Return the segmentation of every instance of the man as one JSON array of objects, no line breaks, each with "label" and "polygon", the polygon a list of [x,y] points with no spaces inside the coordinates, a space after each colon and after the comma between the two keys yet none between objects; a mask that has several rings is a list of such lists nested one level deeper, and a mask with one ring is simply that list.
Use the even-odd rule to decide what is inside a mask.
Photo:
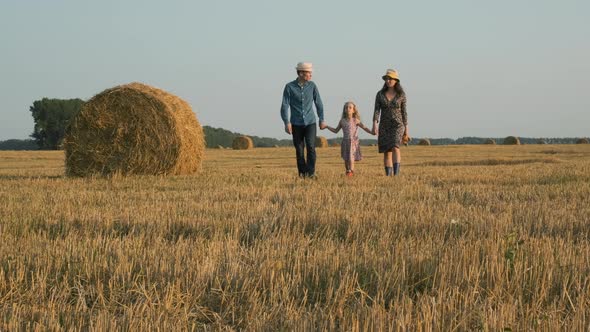
[{"label": "man", "polygon": [[[317,86],[311,81],[312,73],[312,64],[300,62],[296,67],[298,77],[294,81],[287,83],[284,89],[281,110],[281,116],[285,126],[285,132],[292,135],[294,145],[296,150],[297,166],[300,177],[305,177],[316,178],[315,171],[316,153],[315,149],[316,127],[316,118],[312,108],[314,103],[320,123],[320,129],[324,129],[326,126],[324,119],[324,113],[323,106]],[[307,147],[307,161],[304,157],[305,147]],[[289,118],[289,108],[291,113]]]}]

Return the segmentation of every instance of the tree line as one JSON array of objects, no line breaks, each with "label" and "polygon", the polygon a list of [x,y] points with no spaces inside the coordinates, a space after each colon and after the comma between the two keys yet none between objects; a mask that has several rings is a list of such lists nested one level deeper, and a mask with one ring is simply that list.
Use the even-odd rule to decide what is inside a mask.
[{"label": "tree line", "polygon": [[[34,129],[30,135],[31,139],[11,139],[0,142],[0,150],[55,150],[60,149],[66,128],[69,122],[82,108],[84,101],[80,99],[54,99],[44,98],[34,101],[29,108],[34,124]],[[226,147],[231,147],[234,139],[244,134],[235,133],[225,129],[203,126],[207,148]],[[429,138],[431,145],[484,144],[490,138],[495,140],[497,144],[502,144],[504,138],[495,137],[462,137],[457,139],[447,138]],[[279,139],[249,135],[252,139],[256,148],[257,147],[292,146],[292,139]],[[519,137],[521,144],[538,144],[542,141],[548,144],[574,144],[578,138],[535,138]],[[377,139],[360,139],[361,145],[372,145],[377,143]],[[341,138],[328,139],[329,144],[341,144]],[[409,145],[418,144],[420,138],[414,138]]]}]

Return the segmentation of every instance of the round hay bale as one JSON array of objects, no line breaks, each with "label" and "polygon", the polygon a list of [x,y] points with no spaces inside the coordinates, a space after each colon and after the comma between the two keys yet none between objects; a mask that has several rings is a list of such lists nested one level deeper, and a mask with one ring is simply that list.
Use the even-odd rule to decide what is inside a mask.
[{"label": "round hay bale", "polygon": [[316,136],[315,143],[316,148],[321,148],[328,147],[328,141],[325,137],[321,136]]},{"label": "round hay bale", "polygon": [[430,140],[425,138],[424,138],[419,141],[418,145],[425,146],[430,146],[431,144]]},{"label": "round hay bale", "polygon": [[576,143],[577,144],[590,144],[590,140],[587,138],[581,138],[577,140]]},{"label": "round hay bale", "polygon": [[96,95],[83,105],[81,110],[71,121],[66,130],[64,138],[65,161],[66,175],[73,176],[106,175],[116,174],[127,175],[137,174],[152,175],[167,175],[190,174],[198,171],[201,167],[205,146],[203,130],[189,104],[178,97],[156,88],[140,83],[131,83],[108,89]]},{"label": "round hay bale", "polygon": [[496,145],[496,141],[494,139],[488,138],[485,142],[484,144],[492,145]]},{"label": "round hay bale", "polygon": [[250,137],[246,136],[238,136],[233,140],[232,144],[232,148],[235,150],[245,150],[254,148],[253,140]]},{"label": "round hay bale", "polygon": [[503,142],[504,145],[520,145],[520,141],[518,137],[513,136],[509,136],[505,138]]},{"label": "round hay bale", "polygon": [[537,144],[548,144],[545,140],[541,139],[537,141]]}]

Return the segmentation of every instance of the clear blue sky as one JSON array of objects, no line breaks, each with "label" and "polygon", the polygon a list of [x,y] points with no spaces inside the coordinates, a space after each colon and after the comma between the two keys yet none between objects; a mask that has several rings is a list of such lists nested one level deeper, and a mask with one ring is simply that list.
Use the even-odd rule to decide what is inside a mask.
[{"label": "clear blue sky", "polygon": [[[124,1],[0,0],[0,139],[25,138],[31,133],[33,123],[29,108],[33,101],[44,97],[87,99],[109,87],[135,81],[153,85],[180,96],[191,104],[201,123],[253,135],[286,138],[279,112],[282,91],[285,83],[295,78],[294,65],[300,61],[314,62],[314,78],[324,101],[327,123],[335,126],[345,101],[354,100],[360,107],[362,119],[370,124],[375,93],[382,85],[381,76],[388,67],[397,69],[407,93],[410,134],[416,137],[506,136],[549,137],[590,137],[590,2],[581,0],[547,1],[288,1]],[[321,135],[334,137],[324,130]]]}]

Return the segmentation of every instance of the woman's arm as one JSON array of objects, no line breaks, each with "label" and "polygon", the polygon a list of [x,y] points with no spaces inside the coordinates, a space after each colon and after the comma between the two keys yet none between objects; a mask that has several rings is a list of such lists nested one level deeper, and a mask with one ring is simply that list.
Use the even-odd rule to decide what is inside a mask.
[{"label": "woman's arm", "polygon": [[407,116],[406,103],[406,99],[405,96],[401,103],[401,112],[402,118],[404,125],[405,129],[404,134],[405,135],[409,136],[409,132],[408,125]]},{"label": "woman's arm", "polygon": [[378,125],[380,117],[381,111],[381,109],[379,101],[379,92],[378,92],[375,99],[374,108],[373,124],[372,129],[371,131],[373,135],[377,135],[378,133]]}]

